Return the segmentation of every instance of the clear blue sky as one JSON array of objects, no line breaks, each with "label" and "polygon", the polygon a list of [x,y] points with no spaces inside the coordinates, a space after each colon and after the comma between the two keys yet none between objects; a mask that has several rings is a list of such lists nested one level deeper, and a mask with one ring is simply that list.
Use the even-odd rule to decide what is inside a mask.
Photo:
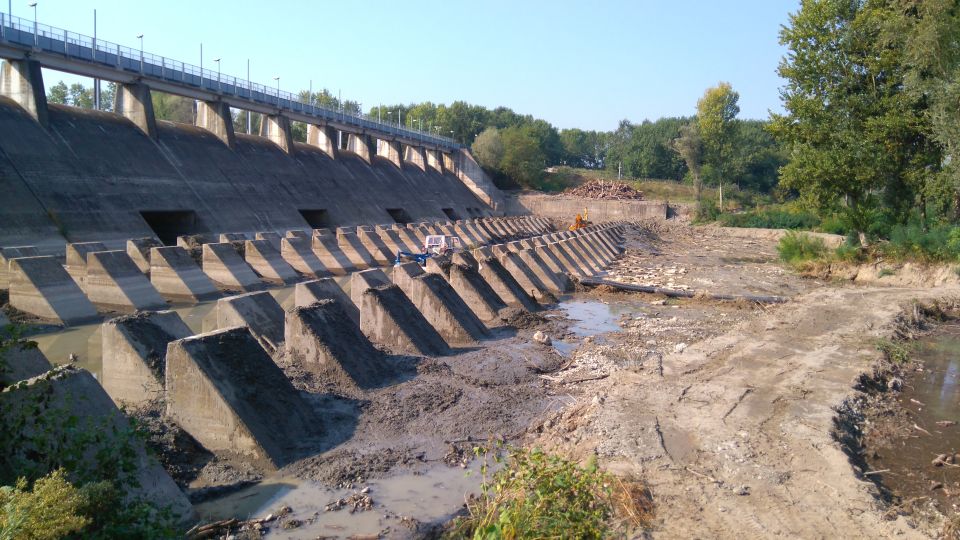
[{"label": "clear blue sky", "polygon": [[[664,116],[691,115],[704,88],[728,80],[739,93],[742,118],[766,118],[770,110],[780,111],[776,68],[783,51],[777,41],[779,27],[798,6],[798,0],[745,0],[725,2],[711,0],[555,1],[484,0],[480,1],[258,1],[169,0],[161,2],[136,2],[128,0],[38,0],[39,22],[92,35],[94,8],[98,13],[99,38],[137,48],[137,35],[143,32],[146,51],[196,64],[200,63],[200,42],[204,45],[204,66],[213,66],[213,58],[222,57],[222,72],[243,77],[249,57],[253,80],[270,85],[278,75],[285,90],[325,87],[362,103],[365,110],[379,103],[431,101],[446,104],[459,99],[489,107],[504,106],[548,120],[559,128],[614,129],[621,118],[637,122]],[[13,3],[14,15],[32,19],[33,11],[25,0]]]}]

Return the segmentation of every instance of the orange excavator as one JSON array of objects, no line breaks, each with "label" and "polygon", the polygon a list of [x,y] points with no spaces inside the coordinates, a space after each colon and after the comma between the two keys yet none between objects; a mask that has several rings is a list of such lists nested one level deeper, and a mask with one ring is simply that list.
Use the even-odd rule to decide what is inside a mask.
[{"label": "orange excavator", "polygon": [[575,231],[586,227],[591,224],[588,220],[588,212],[586,207],[582,214],[577,213],[574,223],[570,226],[568,228],[569,231]]}]

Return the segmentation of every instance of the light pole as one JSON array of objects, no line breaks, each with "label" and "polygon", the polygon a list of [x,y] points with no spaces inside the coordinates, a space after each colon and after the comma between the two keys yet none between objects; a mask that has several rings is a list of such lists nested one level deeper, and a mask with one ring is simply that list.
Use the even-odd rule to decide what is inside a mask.
[{"label": "light pole", "polygon": [[214,59],[214,63],[215,61],[217,65],[217,72],[218,90],[222,92],[221,77],[221,58],[219,57]]},{"label": "light pole", "polygon": [[[248,97],[252,99],[252,86],[250,82],[250,61],[248,57],[247,62],[247,81]],[[246,110],[247,130],[247,135],[252,134],[252,116],[250,110]]]},{"label": "light pole", "polygon": [[454,130],[450,130],[449,132],[451,135],[451,139],[454,139],[455,141],[454,136]]},{"label": "light pole", "polygon": [[278,110],[280,107],[280,77],[278,76],[273,78],[276,81],[277,85],[277,100]]},{"label": "light pole", "polygon": [[35,47],[38,47],[38,35],[37,12],[37,2],[33,2],[28,4],[28,6],[34,8],[34,43]]},{"label": "light pole", "polygon": [[140,34],[136,36],[140,41],[140,71],[142,75],[144,71],[144,54],[143,41],[144,35]]},{"label": "light pole", "polygon": [[388,124],[392,124],[392,111],[387,111],[388,117]]},{"label": "light pole", "polygon": [[398,130],[401,126],[401,121],[402,113],[400,108],[398,106]]}]

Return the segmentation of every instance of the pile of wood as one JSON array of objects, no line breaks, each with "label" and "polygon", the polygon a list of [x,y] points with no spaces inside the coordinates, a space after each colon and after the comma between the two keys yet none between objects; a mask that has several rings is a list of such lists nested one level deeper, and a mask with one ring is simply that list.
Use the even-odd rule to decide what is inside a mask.
[{"label": "pile of wood", "polygon": [[564,191],[564,194],[582,198],[598,200],[639,200],[643,199],[643,193],[624,183],[617,181],[593,179],[574,188],[570,188]]}]

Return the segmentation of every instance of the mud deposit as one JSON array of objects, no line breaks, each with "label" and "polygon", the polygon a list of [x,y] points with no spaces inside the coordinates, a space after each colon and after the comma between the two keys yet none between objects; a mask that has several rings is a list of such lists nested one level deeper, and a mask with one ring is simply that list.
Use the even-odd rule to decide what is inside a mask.
[{"label": "mud deposit", "polygon": [[866,430],[867,462],[871,471],[884,471],[873,474],[890,493],[895,502],[902,505],[931,502],[947,516],[957,514],[960,503],[960,423],[960,353],[960,324],[941,327],[936,333],[917,342],[917,347],[911,357],[915,364],[902,381],[902,392],[889,394],[886,400],[873,406],[867,418],[870,429]]}]

